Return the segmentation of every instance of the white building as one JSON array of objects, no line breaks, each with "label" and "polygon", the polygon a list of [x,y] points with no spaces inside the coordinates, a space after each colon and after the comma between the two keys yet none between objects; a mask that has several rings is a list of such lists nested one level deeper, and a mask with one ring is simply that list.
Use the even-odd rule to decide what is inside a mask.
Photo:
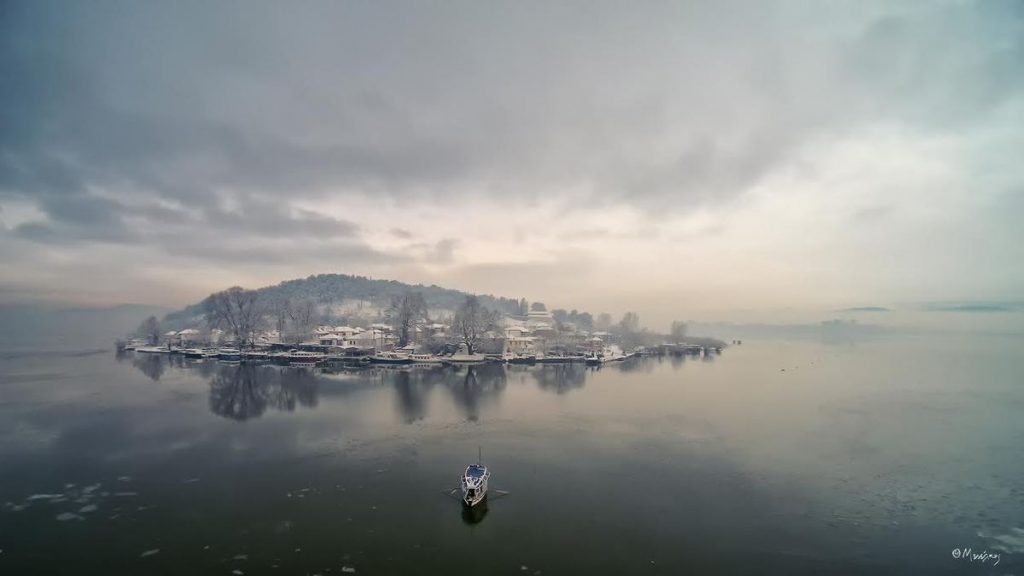
[{"label": "white building", "polygon": [[535,354],[537,351],[537,338],[530,336],[505,337],[505,351],[511,353],[525,355]]},{"label": "white building", "polygon": [[546,328],[553,325],[553,318],[550,312],[546,310],[529,310],[527,318],[527,326],[531,328],[542,326]]}]

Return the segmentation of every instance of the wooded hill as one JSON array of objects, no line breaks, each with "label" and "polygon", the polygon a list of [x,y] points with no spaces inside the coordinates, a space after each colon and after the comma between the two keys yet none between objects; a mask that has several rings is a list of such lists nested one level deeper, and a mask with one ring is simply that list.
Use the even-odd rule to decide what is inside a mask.
[{"label": "wooded hill", "polygon": [[[389,306],[393,297],[413,290],[423,295],[429,309],[454,310],[464,302],[468,293],[462,291],[435,286],[414,285],[392,280],[378,280],[365,277],[340,274],[320,274],[301,279],[289,280],[276,285],[255,289],[261,300],[268,301],[283,299],[295,302],[307,300],[326,307],[349,301],[368,302],[371,306],[383,309]],[[167,314],[162,323],[166,329],[179,329],[201,323],[205,310],[205,300],[180,310]],[[508,315],[521,314],[520,300],[489,295],[477,295],[481,304],[491,310]]]}]

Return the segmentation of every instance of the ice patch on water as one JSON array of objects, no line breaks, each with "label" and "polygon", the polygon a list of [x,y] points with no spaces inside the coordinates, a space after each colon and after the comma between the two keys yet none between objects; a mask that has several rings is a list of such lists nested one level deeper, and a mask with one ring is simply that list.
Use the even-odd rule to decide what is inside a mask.
[{"label": "ice patch on water", "polygon": [[49,499],[62,498],[64,494],[56,494],[41,493],[37,494],[33,494],[26,498],[26,501],[34,501],[38,500]]},{"label": "ice patch on water", "polygon": [[81,520],[85,520],[83,517],[74,513],[66,512],[57,515],[56,518],[59,521]]},{"label": "ice patch on water", "polygon": [[144,558],[147,557],[152,556],[159,553],[161,549],[149,549],[151,550],[147,550],[140,554],[140,558]]},{"label": "ice patch on water", "polygon": [[94,491],[100,488],[102,485],[101,483],[97,483],[83,488],[83,493],[85,494],[89,494]]},{"label": "ice patch on water", "polygon": [[197,478],[190,478],[182,481],[186,484],[196,483],[200,481],[200,478],[196,477]]},{"label": "ice patch on water", "polygon": [[133,479],[129,476],[119,476],[116,480],[123,482],[129,482]]},{"label": "ice patch on water", "polygon": [[980,537],[996,542],[992,547],[995,550],[1013,554],[1020,553],[1024,553],[1024,529],[1020,528],[1011,528],[1009,532],[1000,535],[988,534],[982,531],[977,532]]},{"label": "ice patch on water", "polygon": [[232,571],[232,575],[233,574],[237,576],[241,576],[244,575],[244,572],[240,570],[236,569]]},{"label": "ice patch on water", "polygon": [[343,566],[340,570],[344,573],[355,573],[356,571],[355,567]]},{"label": "ice patch on water", "polygon": [[96,511],[98,508],[98,506],[94,504],[91,504],[81,507],[78,512],[81,513],[88,513]]},{"label": "ice patch on water", "polygon": [[132,497],[137,496],[137,492],[115,492],[114,495],[116,497]]},{"label": "ice patch on water", "polygon": [[248,559],[248,555],[246,554],[238,554],[233,557],[232,560],[246,560]]}]

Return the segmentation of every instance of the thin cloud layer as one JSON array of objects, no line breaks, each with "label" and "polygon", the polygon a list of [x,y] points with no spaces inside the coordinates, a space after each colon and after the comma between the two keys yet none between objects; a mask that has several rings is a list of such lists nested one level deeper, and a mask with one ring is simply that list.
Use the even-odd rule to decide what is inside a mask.
[{"label": "thin cloud layer", "polygon": [[[6,3],[0,21],[0,214],[4,247],[5,289],[74,298],[67,285],[82,268],[120,276],[122,285],[87,297],[107,301],[185,302],[221,286],[239,282],[270,283],[291,276],[326,271],[357,272],[558,301],[569,290],[593,307],[618,311],[639,299],[655,315],[677,314],[663,292],[715,300],[718,307],[789,306],[794,299],[831,308],[866,301],[1003,298],[1024,286],[1023,273],[1010,269],[1024,244],[1005,210],[1020,210],[1024,176],[1010,150],[1020,149],[1024,102],[1024,8],[1010,1],[905,4],[683,3],[631,6],[619,3],[248,4]],[[595,281],[586,291],[571,289],[580,274]],[[499,287],[485,270],[527,270],[503,275]],[[987,256],[965,264],[963,259],[980,248]],[[191,276],[201,270],[218,270],[198,283]],[[742,271],[760,273],[757,289]],[[954,235],[971,239],[970,252]]]}]

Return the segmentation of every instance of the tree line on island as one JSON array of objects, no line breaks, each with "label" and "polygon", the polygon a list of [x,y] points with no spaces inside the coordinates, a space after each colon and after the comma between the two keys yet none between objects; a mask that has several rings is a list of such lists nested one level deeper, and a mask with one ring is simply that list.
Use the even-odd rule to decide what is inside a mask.
[{"label": "tree line on island", "polygon": [[[166,315],[162,324],[154,315],[143,321],[135,334],[155,344],[160,341],[163,329],[202,325],[205,331],[219,329],[240,347],[253,347],[259,333],[271,329],[276,331],[280,342],[297,345],[308,340],[317,326],[323,323],[341,322],[359,326],[375,320],[390,326],[399,346],[406,346],[414,341],[418,328],[433,323],[445,325],[446,338],[415,342],[433,352],[461,345],[469,353],[501,351],[487,349],[504,316],[525,319],[531,312],[547,312],[545,305],[540,302],[474,295],[435,287],[412,286],[390,281],[376,281],[339,275],[320,275],[301,281],[289,281],[274,287],[252,290],[235,287],[212,294],[199,303],[179,312]],[[596,318],[589,313],[576,310],[555,309],[550,311],[552,335],[545,339],[550,348],[565,348],[577,332],[609,332],[626,349],[668,341],[681,342],[688,340],[686,322],[674,321],[669,334],[659,334],[641,327],[639,314],[627,311],[616,324],[609,313],[599,313]],[[349,298],[325,289],[340,281],[347,286],[350,280],[362,288],[366,282],[389,287],[390,294],[384,306],[369,306],[380,303],[379,296],[358,291]],[[337,309],[341,303],[355,301],[355,309]],[[450,306],[453,293],[460,295],[455,306]]]}]

